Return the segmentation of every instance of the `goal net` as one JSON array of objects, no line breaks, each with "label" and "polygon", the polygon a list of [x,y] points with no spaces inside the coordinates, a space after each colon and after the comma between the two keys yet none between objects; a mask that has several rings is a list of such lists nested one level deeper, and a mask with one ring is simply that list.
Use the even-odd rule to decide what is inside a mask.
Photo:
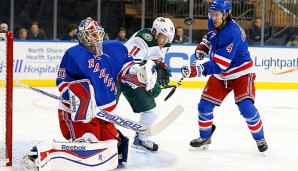
[{"label": "goal net", "polygon": [[13,35],[10,31],[5,33],[0,33],[0,166],[12,166],[12,95],[13,75],[12,73],[13,69]]}]

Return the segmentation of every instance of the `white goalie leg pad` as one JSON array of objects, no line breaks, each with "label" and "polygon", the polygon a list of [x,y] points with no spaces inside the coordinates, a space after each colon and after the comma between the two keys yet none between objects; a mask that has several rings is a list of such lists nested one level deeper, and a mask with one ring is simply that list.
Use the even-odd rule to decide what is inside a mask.
[{"label": "white goalie leg pad", "polygon": [[117,140],[100,141],[96,143],[78,142],[60,142],[55,140],[52,142],[43,142],[37,145],[37,149],[38,157],[35,161],[37,167],[39,171],[53,170],[57,171],[74,170],[86,170],[90,171],[107,170],[111,170],[117,168],[118,163],[118,159]]},{"label": "white goalie leg pad", "polygon": [[95,114],[97,105],[96,104],[95,95],[93,87],[88,79],[82,79],[84,80],[79,80],[73,81],[69,83],[68,88],[70,106],[70,110],[72,121],[76,121],[74,122],[81,121],[87,123],[91,121],[92,118],[93,120],[93,114]]},{"label": "white goalie leg pad", "polygon": [[[157,107],[154,108],[148,111],[142,112],[141,111],[140,116],[141,114],[139,122],[145,125],[153,125],[158,119],[159,115],[159,111]],[[149,136],[148,135],[140,134],[138,135],[139,139],[141,139],[143,141],[149,140]]]}]

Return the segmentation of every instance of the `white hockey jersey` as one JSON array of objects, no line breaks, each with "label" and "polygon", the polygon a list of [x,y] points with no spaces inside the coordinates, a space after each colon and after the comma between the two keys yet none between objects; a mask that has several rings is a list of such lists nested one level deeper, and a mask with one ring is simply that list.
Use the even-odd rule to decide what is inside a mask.
[{"label": "white hockey jersey", "polygon": [[172,44],[168,43],[162,48],[159,47],[157,42],[154,36],[151,32],[151,29],[147,28],[140,30],[133,35],[125,44],[128,50],[129,54],[133,57],[136,62],[136,63],[140,62],[144,60],[155,60],[153,61],[164,59],[167,52],[171,45]]}]

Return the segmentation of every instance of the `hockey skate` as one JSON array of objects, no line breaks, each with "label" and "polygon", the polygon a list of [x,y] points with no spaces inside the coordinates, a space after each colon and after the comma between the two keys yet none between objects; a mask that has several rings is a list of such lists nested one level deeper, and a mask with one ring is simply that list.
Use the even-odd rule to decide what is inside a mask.
[{"label": "hockey skate", "polygon": [[136,136],[134,137],[134,141],[131,147],[137,149],[145,151],[157,151],[158,149],[158,145],[153,142],[149,140],[143,141],[138,138],[139,133],[136,133]]},{"label": "hockey skate", "polygon": [[38,156],[37,155],[37,149],[35,145],[26,156],[22,159],[21,163],[20,163],[22,168],[24,169],[22,170],[29,171],[37,171],[39,170],[37,166],[36,160]]},{"label": "hockey skate", "polygon": [[192,140],[190,143],[191,148],[189,149],[192,151],[199,150],[197,149],[202,150],[207,150],[209,146],[209,145],[211,142],[211,137],[207,138],[203,138],[199,137],[199,138]]},{"label": "hockey skate", "polygon": [[268,146],[265,139],[263,138],[264,139],[256,140],[256,141],[258,149],[260,152],[265,152],[268,148]]},{"label": "hockey skate", "polygon": [[191,141],[190,143],[190,147],[191,146],[189,150],[191,151],[202,150],[207,150],[209,148],[209,144],[211,144],[211,136],[212,136],[214,131],[215,131],[216,127],[215,125],[212,125],[212,133],[210,137],[206,138],[202,138],[200,137]]}]

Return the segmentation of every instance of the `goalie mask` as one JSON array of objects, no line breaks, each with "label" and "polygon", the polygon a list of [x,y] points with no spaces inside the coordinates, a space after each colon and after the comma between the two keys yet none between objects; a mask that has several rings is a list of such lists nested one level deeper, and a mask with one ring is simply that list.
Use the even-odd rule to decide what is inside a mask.
[{"label": "goalie mask", "polygon": [[84,20],[81,21],[78,27],[78,31],[77,36],[81,44],[92,52],[97,56],[101,56],[103,54],[103,50],[102,46],[104,34],[105,34],[104,30],[105,29],[101,27],[99,23],[93,20],[93,19],[89,17]]},{"label": "goalie mask", "polygon": [[173,23],[169,18],[158,17],[158,19],[157,17],[153,23],[153,25],[151,31],[152,33],[154,28],[156,31],[156,36],[155,34],[156,38],[159,34],[161,34],[165,35],[168,39],[168,43],[170,43],[172,42],[174,38],[175,30]]}]

